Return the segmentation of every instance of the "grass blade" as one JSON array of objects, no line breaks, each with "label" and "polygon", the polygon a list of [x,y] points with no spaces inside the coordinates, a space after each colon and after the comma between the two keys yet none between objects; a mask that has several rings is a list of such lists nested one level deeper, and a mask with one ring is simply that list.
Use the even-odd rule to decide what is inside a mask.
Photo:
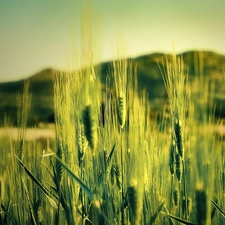
[{"label": "grass blade", "polygon": [[161,212],[162,214],[167,216],[179,222],[180,223],[188,225],[198,225],[196,224],[195,224],[189,221],[187,221],[178,217],[168,214],[164,212]]},{"label": "grass blade", "polygon": [[70,170],[56,155],[53,155],[55,158],[62,166],[72,178],[73,179],[79,184],[82,189],[86,194],[88,196],[89,200],[96,203],[97,205],[97,202],[95,198],[95,196],[85,184]]},{"label": "grass blade", "polygon": [[215,201],[214,201],[208,196],[207,196],[210,200],[215,208],[219,211],[221,215],[225,218],[225,214],[223,210],[217,205]]},{"label": "grass blade", "polygon": [[23,178],[21,177],[23,185],[25,190],[28,203],[29,207],[30,214],[31,218],[32,225],[37,225],[34,214],[33,209],[33,205],[32,207],[31,201],[29,195],[29,193],[26,186]]},{"label": "grass blade", "polygon": [[116,143],[113,145],[113,147],[107,159],[107,163],[109,164],[111,160],[115,149]]},{"label": "grass blade", "polygon": [[33,174],[23,163],[16,155],[15,156],[25,171],[32,180],[39,188],[48,199],[53,207],[57,208],[57,204],[56,203],[49,192],[48,191],[42,184]]},{"label": "grass blade", "polygon": [[103,180],[103,178],[105,175],[105,174],[109,173],[109,168],[111,164],[112,157],[115,149],[116,144],[116,142],[113,146],[111,151],[109,155],[106,159],[106,163],[105,168],[106,166],[105,170],[104,170],[99,174],[98,181],[99,186]]},{"label": "grass blade", "polygon": [[10,219],[13,224],[17,224],[13,218],[9,213],[7,209],[6,209],[2,203],[1,202],[1,206],[0,206],[3,211],[4,211],[6,216]]},{"label": "grass blade", "polygon": [[164,201],[158,208],[156,211],[151,217],[149,224],[154,224],[155,221],[158,215],[161,211],[165,203]]}]

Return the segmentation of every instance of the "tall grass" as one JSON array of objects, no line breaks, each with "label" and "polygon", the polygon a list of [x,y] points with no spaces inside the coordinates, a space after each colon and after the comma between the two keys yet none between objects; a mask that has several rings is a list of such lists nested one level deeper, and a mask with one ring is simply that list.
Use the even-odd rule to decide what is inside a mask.
[{"label": "tall grass", "polygon": [[[109,66],[107,74],[100,74],[100,70],[94,69],[93,60],[95,56],[93,51],[93,44],[90,21],[86,20],[85,24],[81,24],[82,30],[81,47],[83,46],[80,63],[85,66],[74,71],[56,74],[53,80],[54,89],[55,139],[44,139],[26,140],[26,126],[29,116],[29,110],[32,105],[32,93],[29,93],[29,85],[25,84],[23,93],[18,93],[18,115],[17,119],[19,134],[16,140],[7,134],[0,138],[0,225],[13,224],[47,224],[153,224],[224,224],[225,206],[224,194],[225,188],[225,175],[224,140],[214,133],[215,122],[213,100],[214,86],[204,77],[202,55],[196,56],[195,69],[196,73],[193,80],[189,80],[188,75],[185,71],[182,58],[177,58],[175,54],[170,58],[163,59],[159,63],[169,100],[159,118],[153,118],[147,92],[138,91],[137,76],[138,65],[122,56],[115,60]],[[3,128],[10,129],[10,123],[6,121]],[[86,18],[92,15],[87,12],[81,15]],[[103,76],[106,81],[104,86],[100,81]]]},{"label": "tall grass", "polygon": [[[169,99],[170,116],[158,120],[151,117],[151,107],[146,94],[138,91],[136,67],[132,62],[123,59],[113,62],[106,77],[106,86],[100,86],[100,74],[94,70],[92,64],[85,69],[70,73],[57,74],[53,80],[54,84],[55,120],[55,140],[26,140],[26,136],[19,135],[18,140],[14,140],[8,135],[1,137],[0,148],[1,152],[0,177],[0,198],[1,202],[0,224],[179,224],[224,224],[224,196],[224,141],[216,136],[212,128],[214,126],[213,111],[207,107],[211,105],[211,98],[204,92],[209,86],[209,81],[204,80],[204,76],[196,76],[195,83],[204,81],[204,85],[199,86],[198,92],[192,85],[183,69],[183,62],[174,55],[171,59],[165,59],[160,67]],[[25,133],[28,114],[20,113],[24,110],[28,111],[31,99],[26,85],[23,97],[19,102],[18,122],[21,121],[21,135]],[[9,123],[5,123],[5,129],[10,129]]]}]

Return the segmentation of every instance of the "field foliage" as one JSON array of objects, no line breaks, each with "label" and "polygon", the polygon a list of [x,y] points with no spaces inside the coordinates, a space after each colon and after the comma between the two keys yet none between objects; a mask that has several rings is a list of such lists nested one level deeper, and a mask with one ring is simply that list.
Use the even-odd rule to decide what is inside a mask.
[{"label": "field foliage", "polygon": [[[183,59],[174,55],[163,59],[159,66],[169,99],[162,112],[158,115],[151,116],[151,104],[148,100],[148,93],[138,91],[137,66],[130,61],[123,58],[113,61],[108,70],[104,87],[100,83],[101,71],[95,70],[90,60],[84,69],[69,73],[59,73],[53,78],[54,96],[55,128],[55,139],[26,140],[26,130],[30,107],[32,103],[32,95],[29,91],[29,83],[25,83],[23,93],[17,95],[17,113],[18,139],[14,140],[8,135],[2,136],[0,142],[1,161],[0,168],[0,224],[40,224],[44,225],[57,224],[199,224],[225,224],[225,193],[225,144],[222,136],[214,131],[215,126],[223,125],[223,121],[216,121],[214,117],[215,107],[212,102],[215,87],[204,76],[201,70],[191,83],[184,69]],[[5,119],[4,129],[10,129],[10,120]]]}]

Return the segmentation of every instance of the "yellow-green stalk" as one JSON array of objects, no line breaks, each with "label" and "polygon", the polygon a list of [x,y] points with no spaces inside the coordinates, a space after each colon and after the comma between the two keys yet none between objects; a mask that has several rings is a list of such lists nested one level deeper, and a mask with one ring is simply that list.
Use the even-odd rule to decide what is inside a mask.
[{"label": "yellow-green stalk", "polygon": [[97,143],[97,130],[96,123],[93,118],[91,105],[87,105],[83,111],[83,116],[82,114],[83,119],[84,129],[84,133],[87,139],[89,145],[93,151],[92,154],[95,155],[95,150]]},{"label": "yellow-green stalk", "polygon": [[142,201],[140,193],[140,190],[138,188],[137,181],[136,181],[128,187],[127,192],[129,204],[130,209],[131,213],[130,218],[131,216],[131,224],[135,225],[136,224],[140,224],[141,218],[142,205]]},{"label": "yellow-green stalk", "polygon": [[195,191],[195,195],[196,209],[196,220],[198,225],[206,225],[208,224],[207,213],[208,208],[207,203],[207,196],[205,191],[202,186],[203,185],[198,185]]}]

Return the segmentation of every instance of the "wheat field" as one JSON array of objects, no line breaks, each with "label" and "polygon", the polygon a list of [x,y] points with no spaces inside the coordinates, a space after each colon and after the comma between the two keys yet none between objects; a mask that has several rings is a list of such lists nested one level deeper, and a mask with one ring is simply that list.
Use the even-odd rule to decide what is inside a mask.
[{"label": "wheat field", "polygon": [[[138,91],[136,67],[131,60],[121,59],[114,61],[105,77],[106,85],[102,85],[99,80],[100,76],[91,63],[83,69],[75,72],[56,74],[53,80],[54,88],[54,104],[55,118],[54,135],[31,140],[27,134],[27,120],[32,102],[32,93],[29,93],[29,83],[25,83],[23,92],[17,96],[18,105],[17,122],[18,126],[16,138],[7,133],[0,136],[0,204],[0,224],[40,224],[44,225],[57,224],[195,224],[225,224],[225,158],[224,154],[225,144],[222,134],[215,132],[219,126],[223,127],[223,121],[214,119],[213,90],[213,84],[206,80],[202,74],[195,77],[197,88],[188,81],[188,74],[183,73],[183,61],[174,54],[172,58],[165,58],[159,66],[168,96],[168,101],[165,105],[164,111],[155,116],[151,116],[151,102],[149,102],[147,93]],[[10,129],[10,119],[5,118],[4,130]]]}]

